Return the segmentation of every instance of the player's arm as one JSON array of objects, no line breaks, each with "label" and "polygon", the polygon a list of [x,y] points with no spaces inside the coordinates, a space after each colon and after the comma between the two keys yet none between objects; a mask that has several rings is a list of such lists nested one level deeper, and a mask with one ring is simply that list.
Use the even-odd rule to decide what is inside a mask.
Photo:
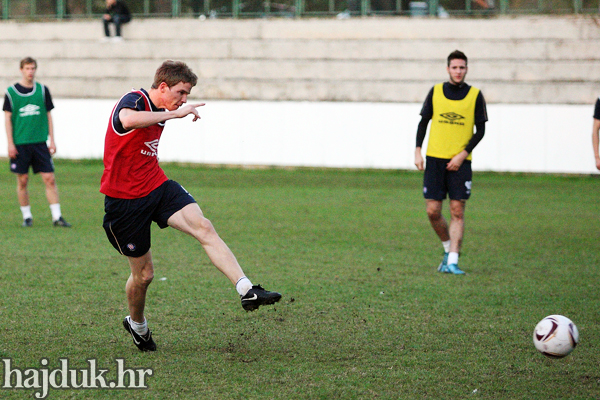
[{"label": "player's arm", "polygon": [[463,151],[453,157],[446,167],[448,170],[457,171],[468,156],[483,138],[485,134],[485,124],[488,120],[486,103],[482,93],[480,91],[476,100],[475,115],[475,132]]},{"label": "player's arm", "polygon": [[421,171],[424,170],[424,160],[422,156],[421,149],[421,147],[416,147],[415,150],[415,155],[414,162],[417,169]]},{"label": "player's arm", "polygon": [[593,120],[592,141],[596,167],[599,171],[600,169],[600,156],[599,149],[600,141],[599,137],[600,125],[600,120],[599,120],[595,118]]},{"label": "player's arm", "polygon": [[56,152],[56,147],[54,137],[53,121],[51,113],[51,111],[47,111],[48,127],[48,135],[49,141],[48,148],[51,155],[54,155]]},{"label": "player's arm", "polygon": [[464,150],[459,153],[453,157],[447,165],[445,169],[452,171],[457,171],[465,160],[481,140],[485,133],[485,122],[478,122],[475,126],[475,132]]},{"label": "player's arm", "polygon": [[200,118],[200,117],[196,108],[204,105],[204,103],[199,103],[197,104],[192,104],[176,109],[178,110],[159,112],[140,111],[129,108],[122,108],[119,112],[119,119],[121,122],[124,129],[128,131],[134,129],[139,129],[154,125],[172,119],[182,118],[188,115],[194,115],[193,122]]},{"label": "player's arm", "polygon": [[424,170],[424,161],[421,150],[422,150],[422,145],[427,131],[427,127],[429,123],[430,118],[422,117],[422,118],[418,126],[417,133],[416,141],[415,156],[414,163],[418,170]]},{"label": "player's arm", "polygon": [[446,169],[450,171],[457,171],[460,167],[469,154],[466,150],[463,150],[452,158],[446,165]]},{"label": "player's arm", "polygon": [[12,114],[12,106],[11,101],[7,93],[4,97],[3,111],[5,112],[5,129],[7,137],[8,152],[9,158],[16,158],[18,152],[14,143],[13,133]]},{"label": "player's arm", "polygon": [[8,111],[5,111],[5,128],[7,136],[8,152],[9,158],[14,159],[19,154],[14,143],[13,134],[12,116],[12,112]]},{"label": "player's arm", "polygon": [[417,129],[416,142],[415,154],[414,163],[418,170],[424,170],[424,161],[421,150],[427,131],[428,124],[431,119],[433,115],[433,87],[428,94],[424,102],[420,115],[422,117]]},{"label": "player's arm", "polygon": [[45,106],[47,111],[48,131],[48,137],[49,141],[48,148],[51,155],[56,154],[56,147],[54,137],[54,132],[53,121],[51,111],[55,108],[53,103],[51,93],[47,86],[43,86],[45,95]]}]

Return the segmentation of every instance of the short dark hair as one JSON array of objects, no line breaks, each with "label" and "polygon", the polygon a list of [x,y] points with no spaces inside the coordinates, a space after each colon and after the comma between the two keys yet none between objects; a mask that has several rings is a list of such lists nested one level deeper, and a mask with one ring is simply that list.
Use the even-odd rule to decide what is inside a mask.
[{"label": "short dark hair", "polygon": [[449,55],[447,59],[447,65],[449,66],[451,61],[455,59],[465,60],[465,64],[468,64],[468,60],[466,55],[462,52],[458,50],[456,50],[449,54]]},{"label": "short dark hair", "polygon": [[181,82],[188,83],[195,87],[198,78],[184,62],[178,61],[166,60],[156,71],[152,88],[157,89],[163,81],[170,88]]},{"label": "short dark hair", "polygon": [[34,64],[37,69],[37,64],[36,60],[31,57],[24,57],[20,62],[20,69],[23,69],[24,66],[28,64]]}]

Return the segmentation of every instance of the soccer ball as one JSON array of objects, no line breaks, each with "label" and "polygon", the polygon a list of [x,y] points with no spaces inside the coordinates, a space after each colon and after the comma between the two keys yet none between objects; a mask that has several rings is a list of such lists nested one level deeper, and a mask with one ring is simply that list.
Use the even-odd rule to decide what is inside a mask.
[{"label": "soccer ball", "polygon": [[550,315],[541,320],[537,325],[533,333],[533,341],[536,349],[545,355],[552,358],[561,358],[566,356],[572,352],[578,343],[579,339],[579,335],[578,330],[574,323],[569,319],[561,315]]}]

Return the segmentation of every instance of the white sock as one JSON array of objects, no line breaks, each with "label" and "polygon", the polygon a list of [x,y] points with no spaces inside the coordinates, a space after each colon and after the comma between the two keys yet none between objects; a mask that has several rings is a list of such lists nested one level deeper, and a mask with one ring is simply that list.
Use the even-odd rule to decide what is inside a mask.
[{"label": "white sock", "polygon": [[460,253],[454,252],[449,252],[448,259],[448,265],[453,264],[458,264],[459,254]]},{"label": "white sock", "polygon": [[132,320],[130,316],[126,317],[128,318],[130,325],[137,334],[141,335],[145,335],[148,331],[147,321],[144,317],[144,319],[143,323],[138,323]]},{"label": "white sock", "polygon": [[442,243],[445,253],[449,253],[450,247],[450,245],[451,241],[449,240],[447,241],[443,241]]},{"label": "white sock", "polygon": [[245,276],[244,276],[237,281],[236,285],[236,289],[240,296],[244,296],[252,287],[253,286],[250,280]]},{"label": "white sock", "polygon": [[57,221],[61,216],[62,215],[61,213],[60,204],[58,203],[54,204],[50,204],[50,207],[49,205],[52,215],[52,219],[53,221]]},{"label": "white sock", "polygon": [[31,208],[29,204],[28,206],[21,206],[20,208],[23,216],[23,220],[27,219],[28,218],[32,218]]}]

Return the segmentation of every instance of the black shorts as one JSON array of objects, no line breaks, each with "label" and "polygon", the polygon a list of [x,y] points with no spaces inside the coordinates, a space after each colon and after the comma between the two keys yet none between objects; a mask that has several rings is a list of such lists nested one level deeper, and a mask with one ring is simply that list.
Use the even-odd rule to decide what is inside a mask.
[{"label": "black shorts", "polygon": [[156,222],[161,229],[166,228],[168,219],[174,214],[189,204],[196,203],[194,199],[181,185],[174,181],[168,180],[145,197],[134,199],[121,199],[105,196],[105,213],[103,225],[110,243],[123,255],[131,257],[140,257],[147,253],[151,246],[151,222]]},{"label": "black shorts", "polygon": [[20,145],[16,145],[18,154],[16,158],[10,160],[10,168],[11,172],[19,174],[28,174],[30,165],[32,168],[34,173],[50,173],[54,172],[54,165],[47,144],[44,142],[39,143]]},{"label": "black shorts", "polygon": [[423,184],[423,192],[425,199],[434,200],[443,200],[448,196],[452,200],[465,200],[469,199],[471,192],[472,174],[471,161],[465,160],[458,171],[449,171],[445,168],[450,159],[442,159],[426,156],[426,165]]}]

